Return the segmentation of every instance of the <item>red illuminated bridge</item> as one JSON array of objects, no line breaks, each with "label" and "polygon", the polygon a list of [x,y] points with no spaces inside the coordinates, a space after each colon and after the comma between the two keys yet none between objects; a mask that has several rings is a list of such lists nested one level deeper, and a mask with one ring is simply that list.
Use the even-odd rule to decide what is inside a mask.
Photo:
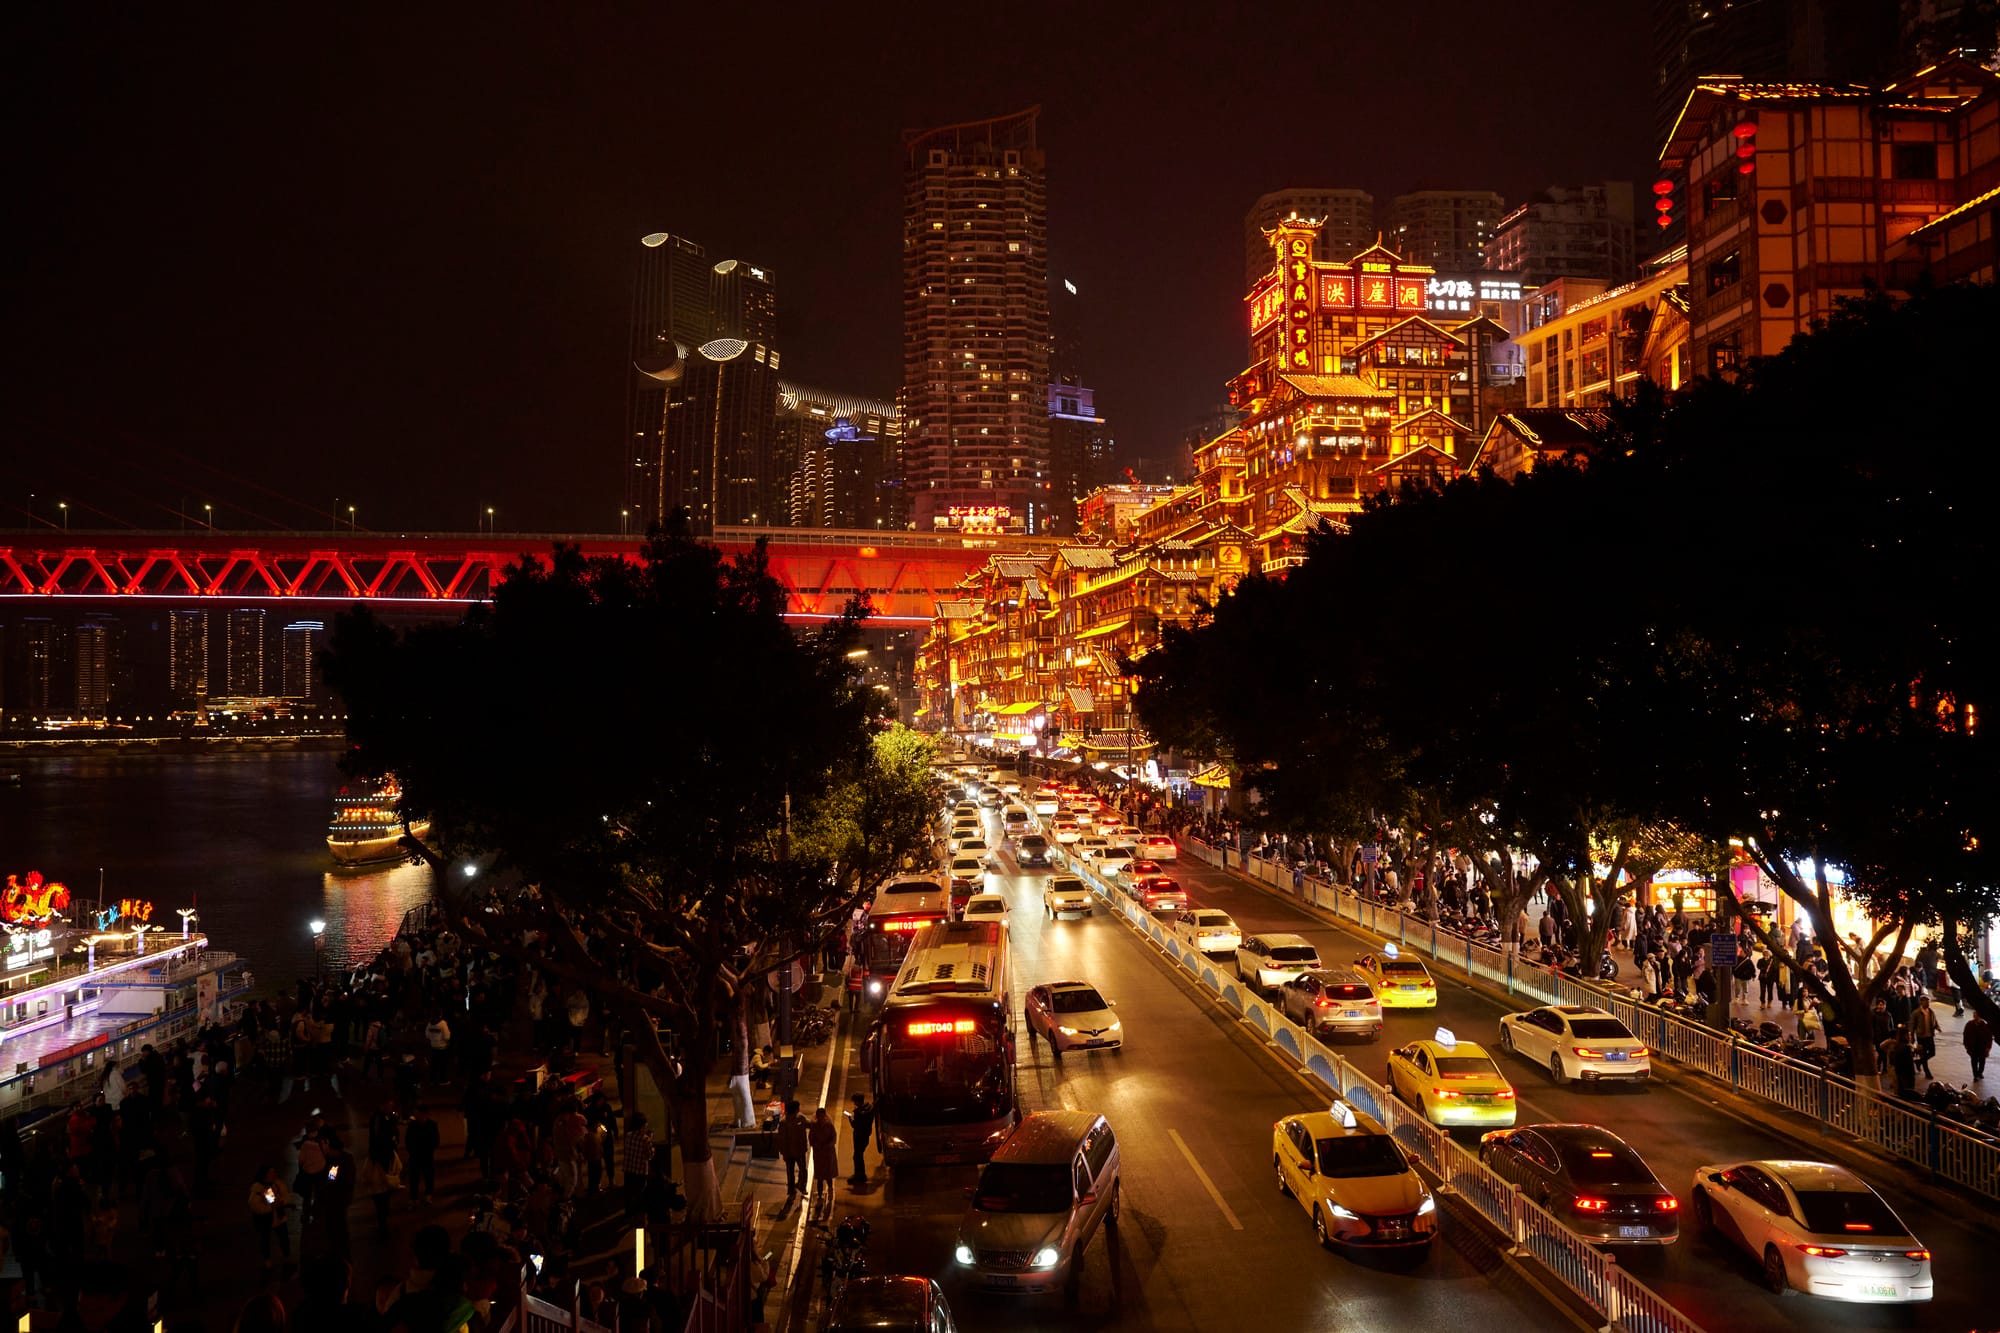
[{"label": "red illuminated bridge", "polygon": [[[638,556],[641,539],[575,534],[103,532],[0,533],[0,597],[267,601],[374,601],[443,607],[487,600],[509,564],[525,554],[547,555],[554,542],[573,543],[587,555]],[[873,623],[909,626],[930,623],[936,601],[994,553],[1041,554],[1053,548],[1053,539],[782,528],[740,528],[711,539],[727,553],[747,552],[760,537],[767,541],[772,572],[791,593],[787,616],[806,620],[836,616],[852,594],[869,596],[876,613]]]}]

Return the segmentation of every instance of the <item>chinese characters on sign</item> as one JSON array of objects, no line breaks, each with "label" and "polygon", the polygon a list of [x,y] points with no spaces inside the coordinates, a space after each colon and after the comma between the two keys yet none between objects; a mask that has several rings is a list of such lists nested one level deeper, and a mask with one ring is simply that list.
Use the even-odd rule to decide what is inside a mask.
[{"label": "chinese characters on sign", "polygon": [[1285,308],[1285,291],[1282,283],[1275,282],[1253,293],[1250,299],[1250,330],[1253,336],[1261,332],[1281,316]]},{"label": "chinese characters on sign", "polygon": [[1351,309],[1354,304],[1354,280],[1352,275],[1344,273],[1321,273],[1320,278],[1320,304],[1323,308],[1336,309]]},{"label": "chinese characters on sign", "polygon": [[947,511],[949,518],[956,520],[1004,520],[1011,517],[1011,508],[1007,506],[991,505],[980,505],[976,506],[950,506]]},{"label": "chinese characters on sign", "polygon": [[1287,294],[1287,329],[1284,336],[1283,352],[1287,369],[1296,372],[1311,371],[1311,322],[1315,306],[1315,293],[1313,289],[1314,268],[1310,255],[1310,242],[1302,237],[1294,237],[1288,241],[1289,253],[1283,273],[1283,284]]}]

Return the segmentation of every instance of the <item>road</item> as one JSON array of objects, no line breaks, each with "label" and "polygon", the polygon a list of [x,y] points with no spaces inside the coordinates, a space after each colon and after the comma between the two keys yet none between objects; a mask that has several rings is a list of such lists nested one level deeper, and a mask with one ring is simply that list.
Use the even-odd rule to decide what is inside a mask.
[{"label": "road", "polygon": [[[1888,1174],[1870,1180],[1933,1253],[1938,1298],[1928,1305],[1902,1310],[1852,1306],[1790,1294],[1780,1298],[1763,1289],[1750,1258],[1697,1235],[1687,1203],[1696,1166],[1754,1158],[1813,1157],[1805,1146],[1728,1114],[1692,1080],[1643,1088],[1556,1086],[1546,1071],[1500,1053],[1500,1067],[1516,1088],[1521,1123],[1586,1122],[1613,1129],[1639,1150],[1659,1177],[1683,1200],[1683,1239],[1664,1249],[1620,1252],[1629,1270],[1711,1331],[1857,1327],[1985,1328],[1994,1326],[1996,1300],[1982,1282],[1993,1249],[1989,1232],[1969,1221],[1984,1211],[1970,1200],[1954,1214],[1934,1207]],[[1367,949],[1361,937],[1328,924],[1300,907],[1189,857],[1169,868],[1189,891],[1191,902],[1228,911],[1247,934],[1288,931],[1312,941],[1327,966],[1346,965]],[[1343,1045],[1343,1053],[1379,1080],[1389,1049],[1443,1027],[1497,1051],[1498,1018],[1510,1009],[1440,975],[1439,1009],[1432,1011],[1385,1011],[1384,1032],[1371,1043]]]},{"label": "road", "polygon": [[[1248,1030],[1194,992],[1176,969],[1108,912],[1051,924],[1039,913],[1043,872],[1019,873],[1009,859],[989,884],[1011,900],[1016,998],[1035,985],[1072,976],[1090,979],[1118,1004],[1131,1044],[1121,1053],[1074,1053],[1057,1065],[1044,1044],[1021,1041],[1018,1086],[1024,1111],[1062,1107],[1104,1112],[1118,1132],[1122,1151],[1123,1221],[1090,1243],[1073,1304],[1059,1294],[1024,1297],[978,1294],[959,1280],[951,1252],[976,1167],[904,1169],[888,1185],[854,1196],[842,1185],[835,1216],[858,1210],[872,1222],[871,1271],[933,1274],[945,1285],[962,1330],[1147,1328],[1219,1331],[1253,1318],[1260,1326],[1292,1329],[1561,1328],[1566,1322],[1534,1288],[1503,1262],[1483,1233],[1447,1211],[1440,1240],[1426,1259],[1353,1258],[1319,1249],[1304,1211],[1274,1188],[1270,1134],[1274,1121],[1286,1114],[1324,1106],[1324,1098],[1257,1046]],[[834,1073],[834,1096],[864,1087],[849,1044],[847,1067]]]}]

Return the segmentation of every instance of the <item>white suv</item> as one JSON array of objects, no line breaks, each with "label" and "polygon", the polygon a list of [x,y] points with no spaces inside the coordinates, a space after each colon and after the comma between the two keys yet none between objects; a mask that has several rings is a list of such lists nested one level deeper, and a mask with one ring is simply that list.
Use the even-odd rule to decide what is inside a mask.
[{"label": "white suv", "polygon": [[1249,937],[1236,949],[1236,969],[1238,978],[1261,992],[1275,991],[1301,973],[1322,968],[1315,946],[1296,934],[1281,933]]}]

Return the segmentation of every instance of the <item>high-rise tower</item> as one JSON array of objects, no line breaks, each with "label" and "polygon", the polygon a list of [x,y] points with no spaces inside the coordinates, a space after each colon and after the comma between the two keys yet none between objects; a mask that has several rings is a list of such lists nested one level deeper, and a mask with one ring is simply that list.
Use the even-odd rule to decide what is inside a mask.
[{"label": "high-rise tower", "polygon": [[1045,528],[1049,505],[1049,433],[1046,392],[1049,377],[1045,161],[1036,142],[1037,106],[1010,116],[904,134],[906,177],[904,232],[904,456],[915,526],[920,532],[969,524],[1032,532]]},{"label": "high-rise tower", "polygon": [[639,529],[660,516],[666,425],[671,388],[681,357],[713,336],[714,317],[711,302],[711,270],[700,244],[661,231],[643,237],[634,282],[629,338],[627,430],[621,451],[624,503]]}]

